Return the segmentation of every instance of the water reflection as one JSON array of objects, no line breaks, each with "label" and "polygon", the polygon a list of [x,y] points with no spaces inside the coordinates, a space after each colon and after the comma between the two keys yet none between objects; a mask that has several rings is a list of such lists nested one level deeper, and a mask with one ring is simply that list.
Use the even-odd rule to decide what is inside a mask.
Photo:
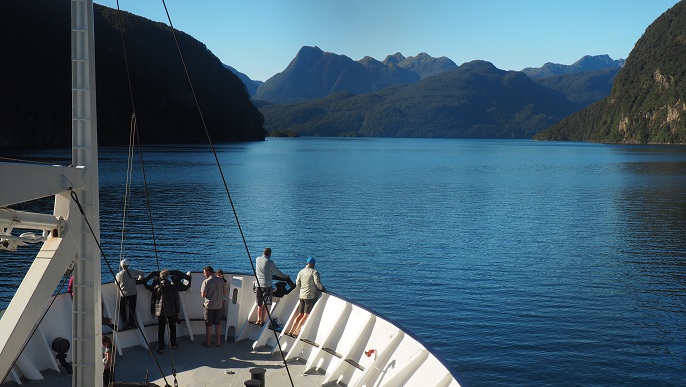
[{"label": "water reflection", "polygon": [[[249,246],[258,252],[269,242],[281,269],[294,275],[302,266],[303,254],[315,255],[326,286],[401,323],[440,350],[469,385],[566,385],[572,379],[579,385],[669,385],[686,379],[685,356],[686,317],[684,313],[686,229],[686,148],[531,142],[388,139],[321,139],[271,140],[262,143],[221,147],[220,154]],[[211,156],[197,146],[181,146],[152,152],[146,159],[159,260],[186,271],[214,262],[226,269],[248,272],[250,268]],[[126,158],[126,149],[110,149],[101,153],[101,236],[109,259],[119,260]],[[136,175],[126,228],[125,254],[140,268],[155,268],[156,260],[140,175]]]}]

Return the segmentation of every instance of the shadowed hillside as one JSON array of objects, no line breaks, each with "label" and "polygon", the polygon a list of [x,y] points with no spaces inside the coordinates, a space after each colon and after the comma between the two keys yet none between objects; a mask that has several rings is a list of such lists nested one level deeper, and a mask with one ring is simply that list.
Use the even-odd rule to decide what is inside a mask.
[{"label": "shadowed hillside", "polygon": [[[0,63],[3,85],[0,95],[0,147],[10,148],[63,146],[71,143],[70,1],[66,0],[26,0],[0,2],[0,34],[6,38],[2,41],[3,52],[8,53]],[[185,143],[206,141],[206,137],[171,34],[166,25],[122,12],[124,36],[131,75],[135,108],[141,139],[143,143]],[[230,71],[201,43],[184,33],[177,32],[178,38],[213,141],[248,140],[263,140],[265,135],[262,116],[250,101],[244,84]],[[130,118],[133,110],[129,92],[120,33],[116,28],[118,16],[115,10],[95,5],[96,66],[99,142],[103,145],[128,143]]]}]

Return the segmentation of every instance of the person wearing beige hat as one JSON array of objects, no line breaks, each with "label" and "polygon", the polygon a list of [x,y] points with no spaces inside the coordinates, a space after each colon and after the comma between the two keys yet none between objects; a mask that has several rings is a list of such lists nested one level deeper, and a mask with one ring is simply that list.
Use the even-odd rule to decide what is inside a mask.
[{"label": "person wearing beige hat", "polygon": [[137,279],[140,279],[145,273],[141,271],[129,268],[130,264],[129,259],[123,259],[120,263],[121,270],[118,272],[115,278],[117,283],[121,290],[120,297],[120,316],[123,329],[136,328],[135,315],[137,296]]}]

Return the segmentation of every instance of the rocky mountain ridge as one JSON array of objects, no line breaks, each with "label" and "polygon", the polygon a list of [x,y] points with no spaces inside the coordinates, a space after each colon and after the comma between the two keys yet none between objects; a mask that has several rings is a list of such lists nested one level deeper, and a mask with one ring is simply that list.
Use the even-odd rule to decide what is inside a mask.
[{"label": "rocky mountain ridge", "polygon": [[570,65],[567,65],[549,62],[538,68],[525,68],[521,71],[533,78],[542,78],[566,74],[594,71],[604,69],[618,69],[624,66],[625,60],[623,59],[614,60],[608,54],[602,55],[586,55]]},{"label": "rocky mountain ridge", "polygon": [[[277,74],[260,85],[253,95],[253,99],[270,103],[285,104],[308,101],[341,92],[349,92],[355,94],[372,93],[394,85],[410,84],[427,77],[456,69],[458,65],[447,57],[434,58],[424,52],[415,56],[405,57],[400,52],[387,56],[382,62],[368,56],[358,61],[354,61],[347,56],[323,51],[318,47],[303,46],[285,70]],[[549,76],[571,74],[621,67],[623,59],[614,60],[607,55],[590,56],[586,55],[571,65],[564,65],[547,63],[540,68],[528,68],[523,71],[532,78],[544,78]],[[251,82],[246,82],[246,86],[251,89]]]}]

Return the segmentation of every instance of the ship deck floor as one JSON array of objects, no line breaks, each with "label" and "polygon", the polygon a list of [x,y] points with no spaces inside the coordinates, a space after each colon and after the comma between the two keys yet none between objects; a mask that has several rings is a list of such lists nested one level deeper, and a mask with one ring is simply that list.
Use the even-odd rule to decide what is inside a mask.
[{"label": "ship deck floor", "polygon": [[[123,350],[123,356],[117,355],[115,371],[115,386],[144,386],[148,374],[148,381],[162,387],[168,384],[175,386],[172,367],[175,369],[178,386],[245,386],[245,381],[251,379],[250,370],[257,367],[265,369],[265,386],[321,386],[324,379],[323,373],[309,371],[305,374],[305,363],[298,360],[288,360],[288,373],[278,350],[272,354],[266,348],[262,351],[252,349],[252,341],[226,342],[219,347],[203,347],[205,335],[195,336],[195,342],[191,342],[188,336],[178,337],[178,347],[172,351],[167,347],[163,354],[157,354],[157,342],[150,344],[158,363],[159,368],[147,349],[141,346],[127,348]],[[70,387],[72,383],[71,375],[62,375],[54,371],[44,372],[44,380],[22,380],[22,387]],[[166,377],[162,379],[160,368]],[[289,382],[289,372],[293,383]]]}]

